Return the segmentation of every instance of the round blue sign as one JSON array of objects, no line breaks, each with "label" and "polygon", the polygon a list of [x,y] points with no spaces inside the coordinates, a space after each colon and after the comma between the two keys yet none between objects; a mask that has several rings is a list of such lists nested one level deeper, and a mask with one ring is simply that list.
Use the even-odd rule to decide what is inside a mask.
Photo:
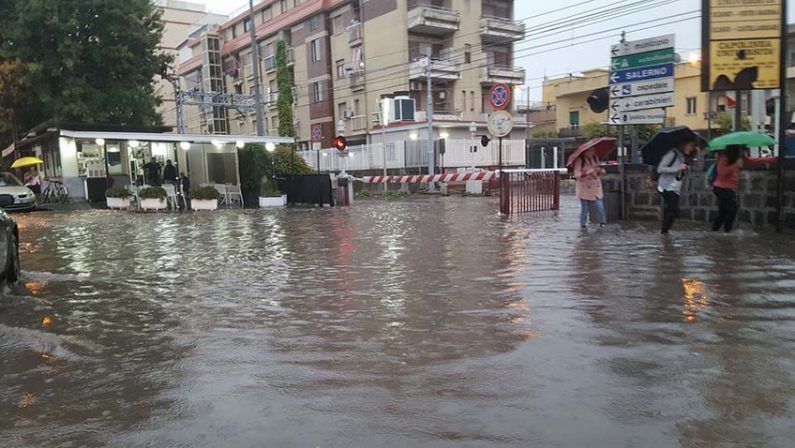
[{"label": "round blue sign", "polygon": [[510,100],[510,89],[507,85],[503,84],[497,84],[493,86],[490,92],[490,102],[492,106],[496,109],[504,109],[509,104]]}]

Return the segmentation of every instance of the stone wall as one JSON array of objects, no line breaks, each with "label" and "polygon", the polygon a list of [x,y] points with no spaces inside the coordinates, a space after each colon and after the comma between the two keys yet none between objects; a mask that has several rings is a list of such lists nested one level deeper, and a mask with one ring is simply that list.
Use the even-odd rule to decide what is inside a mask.
[{"label": "stone wall", "polygon": [[[777,221],[777,175],[775,167],[748,168],[742,171],[740,184],[738,221],[756,226],[774,228]],[[654,188],[649,185],[649,168],[641,165],[628,165],[626,176],[627,217],[631,220],[659,220],[661,216],[661,198]],[[689,173],[685,180],[680,201],[681,212],[680,219],[690,220],[707,223],[714,219],[717,213],[717,202],[714,195],[707,185],[704,171],[694,171]],[[795,231],[795,165],[788,165],[785,180],[784,206],[785,226],[788,231]],[[607,196],[606,200],[610,202],[610,192],[620,192],[620,179],[616,167],[610,167],[609,173],[602,179]],[[620,194],[612,197],[620,198]]]}]

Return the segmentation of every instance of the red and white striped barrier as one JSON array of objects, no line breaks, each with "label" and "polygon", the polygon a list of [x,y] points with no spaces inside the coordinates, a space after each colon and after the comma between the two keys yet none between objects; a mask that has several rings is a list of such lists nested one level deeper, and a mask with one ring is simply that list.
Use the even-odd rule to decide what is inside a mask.
[{"label": "red and white striped barrier", "polygon": [[472,181],[487,181],[499,177],[497,171],[486,171],[482,172],[457,173],[449,174],[425,175],[399,176],[365,176],[360,179],[363,183],[372,184],[381,184],[385,183],[392,184],[440,182],[444,183]]}]

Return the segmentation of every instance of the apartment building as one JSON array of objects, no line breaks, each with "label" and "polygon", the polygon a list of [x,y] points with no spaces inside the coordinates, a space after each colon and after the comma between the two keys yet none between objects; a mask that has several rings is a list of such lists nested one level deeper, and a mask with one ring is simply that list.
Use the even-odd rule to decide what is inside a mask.
[{"label": "apartment building", "polygon": [[[204,24],[219,24],[224,22],[229,18],[222,15],[207,13],[205,5],[177,0],[154,0],[154,4],[162,13],[161,18],[164,28],[158,50],[174,56],[174,63],[170,70],[176,72],[176,66],[178,62],[178,47],[185,39],[188,34]],[[164,126],[176,127],[176,115],[174,91],[173,85],[168,80],[157,77],[155,81],[155,92],[163,100],[157,111],[162,116]]]},{"label": "apartment building", "polygon": [[[206,27],[194,33],[180,47],[179,73],[183,80],[183,88],[228,94],[251,94],[255,87],[248,27],[255,26],[261,62],[260,83],[265,103],[266,130],[275,135],[278,127],[275,59],[276,43],[281,40],[287,43],[290,74],[293,86],[296,132],[302,149],[330,147],[334,134],[345,133],[350,145],[366,144],[388,133],[407,140],[409,133],[425,133],[428,107],[432,107],[436,124],[435,133],[468,135],[471,122],[484,130],[486,116],[492,109],[486,95],[494,83],[524,84],[525,70],[513,66],[514,43],[525,36],[524,23],[514,21],[513,0],[266,0],[255,4],[253,25],[247,11],[216,27]],[[186,109],[188,132],[251,134],[256,130],[255,111],[230,108],[192,107]],[[427,50],[431,56],[432,106],[427,101]],[[523,122],[517,124],[517,135],[524,137],[525,130]],[[380,129],[379,115],[389,122],[385,130]]]}]

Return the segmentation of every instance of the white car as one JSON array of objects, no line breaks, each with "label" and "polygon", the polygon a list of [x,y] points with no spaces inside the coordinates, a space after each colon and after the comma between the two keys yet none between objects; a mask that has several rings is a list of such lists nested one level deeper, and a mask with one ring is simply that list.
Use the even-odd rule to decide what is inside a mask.
[{"label": "white car", "polygon": [[15,176],[8,172],[0,172],[0,208],[7,211],[23,210],[23,211],[35,209],[36,205],[36,195]]}]

